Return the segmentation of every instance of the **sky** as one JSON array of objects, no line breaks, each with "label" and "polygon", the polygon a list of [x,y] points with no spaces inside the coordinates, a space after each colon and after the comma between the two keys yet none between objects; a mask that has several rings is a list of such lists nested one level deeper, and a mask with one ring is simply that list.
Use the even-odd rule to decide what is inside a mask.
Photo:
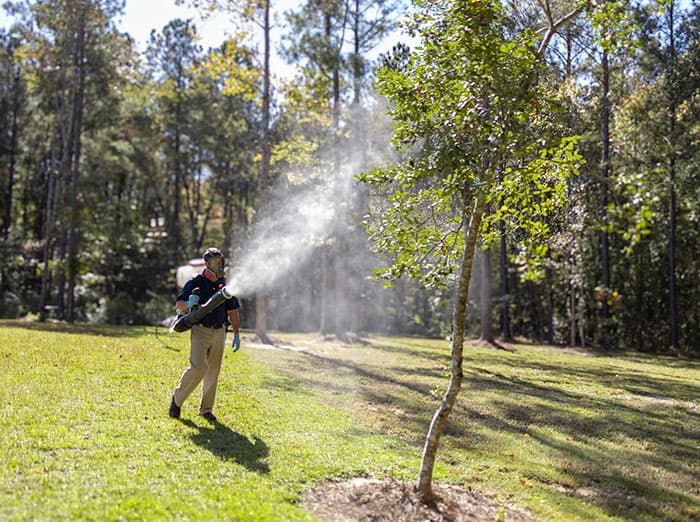
[{"label": "sky", "polygon": [[[152,29],[159,30],[174,18],[192,18],[201,37],[200,44],[205,48],[219,45],[228,34],[236,30],[228,14],[213,15],[204,21],[195,8],[175,5],[175,0],[126,0],[125,12],[118,25],[120,29],[130,34],[136,41],[140,50],[144,50]],[[295,68],[279,56],[278,49],[281,33],[285,30],[284,13],[298,7],[300,0],[273,0],[271,12],[273,23],[271,39],[272,45],[271,68],[274,76],[281,78],[288,78],[293,76]],[[368,55],[371,59],[377,57],[380,53],[388,51],[395,44],[399,37],[398,33],[390,36]],[[257,28],[260,48],[262,50],[262,32]],[[408,42],[408,37],[404,35],[401,39]]]},{"label": "sky", "polygon": [[[174,0],[126,0],[125,12],[117,21],[117,25],[120,30],[129,33],[135,40],[140,51],[145,50],[152,29],[159,31],[171,20],[177,18],[191,18],[196,26],[201,45],[205,49],[219,45],[227,35],[236,30],[228,14],[215,14],[203,20],[197,9],[183,5],[177,6]],[[295,67],[286,63],[280,56],[277,49],[284,26],[283,12],[296,9],[301,0],[276,0],[271,3],[273,23],[271,67],[274,75],[279,78],[288,78],[293,76]],[[398,36],[394,36],[389,38],[372,53],[370,57],[374,57],[392,47]],[[0,26],[8,27],[12,20],[5,14],[4,10],[0,10]],[[258,34],[258,41],[262,41],[262,37]],[[262,51],[262,42],[259,47]]]},{"label": "sky", "polygon": [[[201,45],[204,49],[220,45],[227,35],[236,30],[228,14],[215,14],[203,20],[197,10],[191,7],[175,5],[175,0],[126,0],[125,12],[117,26],[123,31],[129,33],[135,40],[140,50],[145,50],[152,29],[159,31],[171,20],[177,18],[191,18],[196,26]],[[283,18],[281,14],[296,7],[298,0],[277,0],[272,3],[274,9],[272,15],[277,21],[273,29],[272,42],[278,42]],[[271,59],[271,67],[275,74],[284,77],[293,75],[294,67],[287,64],[277,53],[277,49],[273,49],[273,55]]]},{"label": "sky", "polygon": [[213,16],[210,20],[202,21],[198,14],[196,9],[184,6],[176,6],[174,0],[150,0],[146,1],[132,0],[127,0],[124,13],[117,25],[122,30],[129,33],[136,41],[140,49],[144,50],[152,29],[159,31],[171,20],[175,18],[192,18],[197,25],[202,44],[205,48],[218,45],[230,30],[230,23],[222,16]]}]

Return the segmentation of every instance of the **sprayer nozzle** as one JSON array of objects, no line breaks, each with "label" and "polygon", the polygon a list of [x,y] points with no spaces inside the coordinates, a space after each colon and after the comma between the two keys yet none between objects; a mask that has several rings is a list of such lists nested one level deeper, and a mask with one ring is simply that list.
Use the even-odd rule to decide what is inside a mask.
[{"label": "sprayer nozzle", "polygon": [[227,288],[228,287],[223,287],[221,290],[222,294],[226,299],[229,299],[234,296],[233,295]]}]

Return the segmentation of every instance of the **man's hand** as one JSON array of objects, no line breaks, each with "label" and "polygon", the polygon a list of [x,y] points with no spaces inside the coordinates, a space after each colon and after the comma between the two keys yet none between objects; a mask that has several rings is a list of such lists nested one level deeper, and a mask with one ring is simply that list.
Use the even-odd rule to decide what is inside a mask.
[{"label": "man's hand", "polygon": [[240,348],[240,339],[239,334],[237,331],[234,335],[232,342],[232,346],[233,350],[234,353],[238,351]]}]

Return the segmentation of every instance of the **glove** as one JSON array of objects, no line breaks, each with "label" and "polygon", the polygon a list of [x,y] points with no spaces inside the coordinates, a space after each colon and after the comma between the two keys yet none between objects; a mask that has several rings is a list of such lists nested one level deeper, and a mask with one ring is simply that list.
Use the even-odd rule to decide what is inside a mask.
[{"label": "glove", "polygon": [[233,338],[232,343],[233,353],[237,352],[240,348],[240,340],[239,333],[234,333],[234,337]]},{"label": "glove", "polygon": [[193,311],[197,306],[198,308],[199,300],[200,298],[198,294],[193,292],[189,297],[188,302],[188,307],[190,311]]}]

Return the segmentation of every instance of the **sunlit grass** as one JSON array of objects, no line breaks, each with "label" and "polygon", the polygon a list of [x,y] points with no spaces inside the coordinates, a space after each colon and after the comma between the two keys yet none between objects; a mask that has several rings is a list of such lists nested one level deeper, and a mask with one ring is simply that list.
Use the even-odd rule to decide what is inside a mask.
[{"label": "sunlit grass", "polygon": [[214,428],[196,415],[197,396],[184,404],[182,422],[167,417],[170,394],[188,360],[186,335],[154,336],[152,330],[108,328],[103,336],[95,328],[19,328],[4,322],[1,327],[0,357],[3,383],[0,392],[0,519],[30,520],[59,519],[112,519],[303,520],[312,518],[296,505],[302,490],[325,478],[407,471],[417,465],[417,457],[409,446],[356,423],[349,413],[325,406],[318,398],[289,379],[252,360],[246,350],[225,357],[215,409],[221,423]]},{"label": "sunlit grass", "polygon": [[[328,343],[316,335],[273,334],[291,349],[255,347],[245,335],[242,352],[225,356],[215,411],[221,423],[214,428],[196,416],[198,392],[184,405],[182,422],[167,417],[170,394],[188,360],[187,335],[167,334],[154,329],[0,323],[0,361],[3,383],[0,392],[0,520],[34,520],[57,519],[162,519],[303,520],[312,518],[297,505],[302,491],[325,479],[367,475],[415,480],[422,443],[431,416],[448,379],[449,347],[444,340],[372,337],[368,346]],[[530,510],[538,520],[693,520],[700,517],[700,363],[622,353],[612,357],[579,354],[548,347],[518,345],[516,353],[471,346],[465,347],[465,384],[441,445],[435,479],[475,488]]]},{"label": "sunlit grass", "polygon": [[[609,357],[540,346],[518,345],[516,353],[475,346],[465,347],[464,384],[438,457],[446,466],[444,479],[484,490],[502,499],[527,507],[541,520],[692,520],[700,518],[700,367],[699,362],[621,353]],[[365,419],[365,425],[397,437],[420,449],[428,424],[448,380],[449,346],[446,341],[409,338],[372,338],[370,346],[348,346],[306,342],[304,352],[257,350],[255,357],[273,365],[310,390],[325,394],[329,401]]]}]

